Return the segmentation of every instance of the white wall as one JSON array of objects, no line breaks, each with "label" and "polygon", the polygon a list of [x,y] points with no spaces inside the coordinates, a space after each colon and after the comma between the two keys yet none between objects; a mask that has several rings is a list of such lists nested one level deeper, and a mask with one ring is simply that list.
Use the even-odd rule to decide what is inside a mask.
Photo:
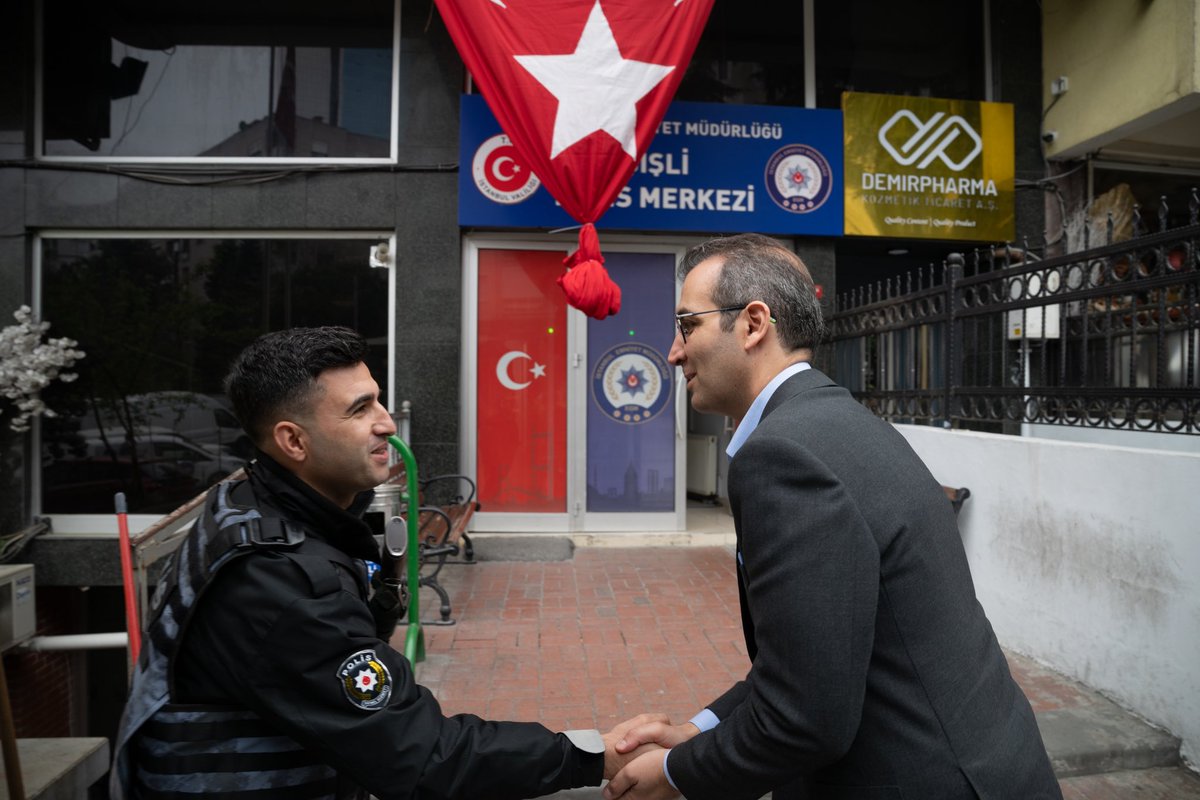
[{"label": "white wall", "polygon": [[1200,454],[1120,447],[896,425],[940,482],[972,490],[960,516],[960,526],[978,596],[1003,646],[1034,657],[1104,693],[1126,707],[1182,738],[1182,754],[1193,763],[1200,763]]}]

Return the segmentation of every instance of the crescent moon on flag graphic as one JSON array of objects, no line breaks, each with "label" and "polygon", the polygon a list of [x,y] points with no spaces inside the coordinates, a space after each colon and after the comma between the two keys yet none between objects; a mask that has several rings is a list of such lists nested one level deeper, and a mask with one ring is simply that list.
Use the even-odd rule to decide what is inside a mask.
[{"label": "crescent moon on flag graphic", "polygon": [[492,176],[496,178],[500,183],[511,181],[519,175],[520,171],[520,167],[512,157],[508,155],[500,155],[493,159],[490,164]]},{"label": "crescent moon on flag graphic", "polygon": [[[496,375],[500,383],[506,388],[515,391],[519,391],[529,386],[532,381],[517,382],[512,379],[509,372],[509,367],[512,362],[521,358],[533,360],[531,356],[524,352],[515,350],[506,352],[497,362]],[[545,377],[545,366],[535,362],[530,372],[534,378]]]}]

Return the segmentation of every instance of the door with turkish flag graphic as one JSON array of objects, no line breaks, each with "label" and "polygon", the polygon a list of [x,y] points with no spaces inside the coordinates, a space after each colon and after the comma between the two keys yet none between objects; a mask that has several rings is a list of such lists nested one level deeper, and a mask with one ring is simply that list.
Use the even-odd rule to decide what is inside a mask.
[{"label": "door with turkish flag graphic", "polygon": [[567,375],[567,307],[552,278],[561,271],[563,250],[480,249],[478,255],[477,410],[477,446],[476,463],[478,494],[483,510],[502,513],[565,513],[567,504]]},{"label": "door with turkish flag graphic", "polygon": [[471,302],[465,324],[471,380],[464,395],[470,400],[464,409],[466,472],[475,474],[481,509],[474,519],[478,531],[624,531],[681,530],[686,528],[684,410],[677,371],[666,362],[675,332],[673,316],[677,291],[673,268],[684,251],[681,245],[644,242],[614,244],[608,260],[615,276],[630,287],[628,301],[613,319],[601,322],[571,310],[548,277],[560,267],[564,249],[548,242],[467,238],[465,280]]}]

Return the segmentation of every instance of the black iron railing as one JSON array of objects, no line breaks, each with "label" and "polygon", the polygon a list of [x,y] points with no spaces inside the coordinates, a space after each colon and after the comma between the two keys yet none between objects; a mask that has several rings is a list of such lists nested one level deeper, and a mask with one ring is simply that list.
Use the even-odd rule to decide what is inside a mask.
[{"label": "black iron railing", "polygon": [[1189,225],[1167,230],[1164,198],[1156,232],[1145,232],[1135,210],[1132,238],[1113,243],[1111,220],[1105,245],[1047,259],[1026,247],[1004,246],[951,255],[941,268],[927,268],[838,297],[830,322],[831,338],[824,358],[832,358],[837,379],[878,415],[887,419],[1008,430],[1006,424],[1030,423],[1192,434],[1200,432],[1200,200],[1194,189],[1189,204]]}]

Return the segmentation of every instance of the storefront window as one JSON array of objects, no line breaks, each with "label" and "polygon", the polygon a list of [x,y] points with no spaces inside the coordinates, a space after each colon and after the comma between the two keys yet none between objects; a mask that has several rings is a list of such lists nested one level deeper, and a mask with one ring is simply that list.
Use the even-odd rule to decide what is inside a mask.
[{"label": "storefront window", "polygon": [[880,3],[873,0],[842,0],[815,3],[817,107],[840,108],[842,92],[850,91],[960,99],[984,99],[984,43],[982,3],[957,0],[932,0],[919,4]]},{"label": "storefront window", "polygon": [[804,50],[803,3],[775,4],[736,3],[731,0],[716,0],[708,22],[676,95],[677,100],[724,103],[804,106]]},{"label": "storefront window", "polygon": [[368,366],[386,392],[388,271],[368,266],[368,240],[90,239],[46,239],[42,247],[43,318],[52,321],[54,335],[75,338],[87,356],[77,364],[78,380],[50,388],[42,395],[58,415],[41,420],[41,511],[45,513],[112,513],[114,492],[125,491],[132,513],[167,513],[242,465],[252,451],[223,394],[222,382],[232,358],[261,333],[297,326],[344,325],[360,331],[371,344]]},{"label": "storefront window", "polygon": [[228,158],[237,157],[346,158],[389,158],[392,124],[393,4],[360,0],[338,3],[335,10],[314,1],[204,5],[125,0],[119,3],[92,3],[81,0],[45,0],[43,7],[43,155],[52,156]]}]

